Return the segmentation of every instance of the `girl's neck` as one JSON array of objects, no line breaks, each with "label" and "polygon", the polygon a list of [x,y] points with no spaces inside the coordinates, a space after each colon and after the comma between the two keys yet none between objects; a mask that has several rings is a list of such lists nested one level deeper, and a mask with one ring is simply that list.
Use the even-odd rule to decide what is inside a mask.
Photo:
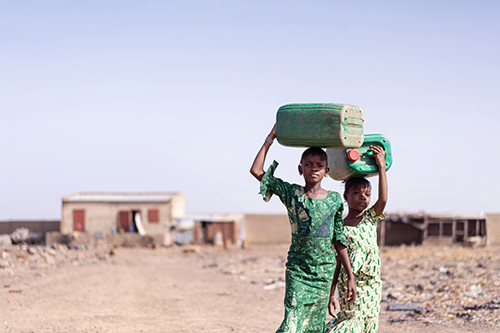
[{"label": "girl's neck", "polygon": [[363,217],[363,211],[353,210],[354,209],[349,209],[349,211],[347,215],[344,219],[344,225],[351,226],[357,226],[362,219]]},{"label": "girl's neck", "polygon": [[328,191],[322,188],[320,182],[316,183],[307,183],[304,187],[304,191],[307,197],[314,199],[325,199],[328,194]]}]

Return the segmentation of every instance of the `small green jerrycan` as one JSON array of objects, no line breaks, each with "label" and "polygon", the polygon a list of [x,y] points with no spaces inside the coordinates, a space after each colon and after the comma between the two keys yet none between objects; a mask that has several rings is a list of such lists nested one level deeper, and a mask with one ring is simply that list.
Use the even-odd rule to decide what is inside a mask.
[{"label": "small green jerrycan", "polygon": [[353,105],[332,103],[312,103],[308,104],[289,104],[281,106],[277,111],[276,120],[276,137],[279,143],[285,146],[298,147],[311,147],[334,148],[338,149],[357,148],[361,146],[363,142],[363,128],[364,116],[361,108]]},{"label": "small green jerrycan", "polygon": [[370,146],[374,145],[383,146],[385,153],[385,167],[388,171],[392,164],[392,153],[390,141],[387,137],[381,134],[368,134],[364,136],[364,141],[361,147],[354,149],[327,149],[328,163],[330,169],[329,176],[335,180],[346,180],[353,177],[370,177],[378,174],[378,167],[371,151],[369,151]]}]

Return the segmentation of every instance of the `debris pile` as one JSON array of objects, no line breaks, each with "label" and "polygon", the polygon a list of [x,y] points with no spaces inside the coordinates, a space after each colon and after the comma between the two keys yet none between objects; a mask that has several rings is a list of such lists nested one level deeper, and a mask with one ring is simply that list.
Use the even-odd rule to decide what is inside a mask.
[{"label": "debris pile", "polygon": [[50,246],[29,245],[26,243],[4,246],[0,247],[0,278],[6,278],[11,276],[29,274],[34,272],[52,268],[61,268],[70,265],[79,265],[98,262],[108,260],[110,256],[110,248],[106,245],[99,245],[91,247],[80,245],[72,245],[54,244]]},{"label": "debris pile", "polygon": [[397,248],[385,248],[381,251],[383,288],[382,301],[382,311],[391,311],[390,322],[419,321],[441,323],[458,324],[463,321],[494,325],[500,325],[500,248],[490,248],[438,247],[430,246],[404,247]]}]

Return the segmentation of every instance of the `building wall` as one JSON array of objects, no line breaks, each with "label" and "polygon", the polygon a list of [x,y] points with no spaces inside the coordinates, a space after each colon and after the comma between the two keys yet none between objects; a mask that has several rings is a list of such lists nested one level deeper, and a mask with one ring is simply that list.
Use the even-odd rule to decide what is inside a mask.
[{"label": "building wall", "polygon": [[271,214],[267,215],[255,214],[245,214],[244,219],[244,236],[247,244],[291,243],[291,230],[287,214]]},{"label": "building wall", "polygon": [[[118,230],[118,215],[120,211],[124,210],[140,212],[142,226],[147,234],[155,234],[169,232],[172,224],[173,218],[182,217],[184,205],[183,197],[164,203],[157,202],[147,203],[141,203],[127,202],[123,203],[111,202],[63,202],[61,225],[61,233],[68,234],[73,232],[73,210],[85,210],[85,231],[92,234],[99,232],[105,235]],[[159,222],[148,222],[148,209],[159,209]],[[173,204],[181,206],[173,208]]]},{"label": "building wall", "polygon": [[59,231],[60,229],[60,221],[0,221],[0,234],[9,234],[13,233],[16,229],[21,228],[26,228],[33,232],[37,232],[45,234],[46,232]]},{"label": "building wall", "polygon": [[488,213],[486,214],[487,218],[487,234],[491,245],[500,245],[500,213]]},{"label": "building wall", "polygon": [[176,193],[174,194],[173,194],[169,205],[171,210],[169,218],[171,222],[173,219],[177,219],[185,217],[185,198],[183,193]]},{"label": "building wall", "polygon": [[[404,244],[411,244],[418,245],[422,243],[423,237],[423,231],[422,231],[407,224],[402,222],[387,222],[386,220],[379,222],[377,230],[378,237],[378,241],[379,245],[394,246],[398,246]],[[383,245],[381,240],[382,236],[382,228],[385,228],[383,235]]]}]

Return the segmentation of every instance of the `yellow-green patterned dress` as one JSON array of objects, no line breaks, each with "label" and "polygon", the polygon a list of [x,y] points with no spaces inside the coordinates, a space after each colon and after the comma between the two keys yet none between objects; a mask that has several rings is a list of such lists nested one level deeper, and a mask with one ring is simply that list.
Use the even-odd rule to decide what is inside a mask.
[{"label": "yellow-green patterned dress", "polygon": [[275,160],[265,174],[261,181],[260,189],[265,201],[269,201],[273,193],[277,195],[286,207],[292,231],[292,241],[289,249],[286,266],[285,316],[277,332],[305,332],[324,333],[326,316],[332,280],[336,265],[335,256],[332,246],[339,242],[345,244],[342,215],[343,205],[340,194],[336,192],[330,191],[325,199],[312,199],[307,197],[302,186],[288,183],[274,176],[274,172],[278,164]]},{"label": "yellow-green patterned dress", "polygon": [[377,222],[385,218],[384,214],[377,216],[373,207],[363,212],[363,217],[357,226],[344,226],[344,233],[346,237],[350,263],[356,280],[357,296],[355,303],[349,306],[346,302],[347,298],[347,276],[344,267],[341,268],[339,279],[338,288],[341,310],[338,321],[327,324],[327,333],[334,333],[344,332],[355,333],[364,333],[368,332],[373,333],[377,332],[379,319],[382,285],[380,275],[380,255],[377,243]]}]

